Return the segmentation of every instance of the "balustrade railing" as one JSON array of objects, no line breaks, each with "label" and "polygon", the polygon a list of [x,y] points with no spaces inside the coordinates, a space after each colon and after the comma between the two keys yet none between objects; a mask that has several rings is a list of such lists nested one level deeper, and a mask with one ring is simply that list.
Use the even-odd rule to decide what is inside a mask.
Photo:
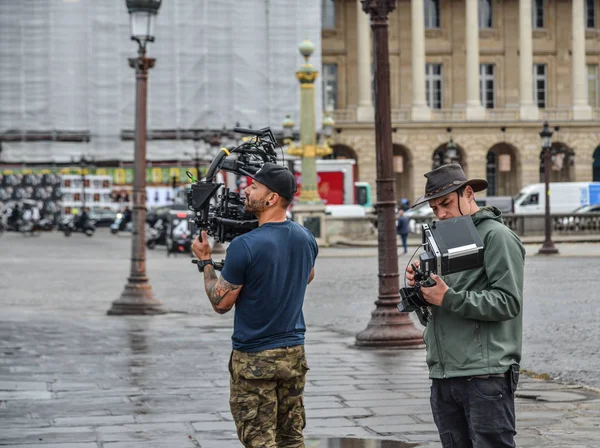
[{"label": "balustrade railing", "polygon": [[540,119],[549,121],[554,120],[554,121],[559,120],[572,120],[572,109],[540,109]]},{"label": "balustrade railing", "polygon": [[333,111],[333,118],[335,122],[352,122],[357,120],[356,109],[337,109]]}]

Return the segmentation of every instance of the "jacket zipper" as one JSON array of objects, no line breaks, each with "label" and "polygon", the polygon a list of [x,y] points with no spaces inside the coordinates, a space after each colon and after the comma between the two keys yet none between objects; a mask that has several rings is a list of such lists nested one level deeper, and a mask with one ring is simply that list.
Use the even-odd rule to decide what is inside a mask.
[{"label": "jacket zipper", "polygon": [[446,378],[445,368],[439,341],[437,329],[437,318],[436,320],[434,316],[434,335],[436,342],[438,354],[439,360],[440,358],[440,363],[442,370],[443,378]]}]

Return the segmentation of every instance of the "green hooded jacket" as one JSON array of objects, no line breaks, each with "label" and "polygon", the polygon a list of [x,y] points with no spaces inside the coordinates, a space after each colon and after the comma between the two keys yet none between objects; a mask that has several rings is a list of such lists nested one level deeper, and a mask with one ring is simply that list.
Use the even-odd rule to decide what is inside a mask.
[{"label": "green hooded jacket", "polygon": [[495,207],[484,207],[471,216],[484,245],[484,267],[442,276],[449,288],[445,295],[441,306],[431,306],[432,316],[425,329],[424,338],[427,349],[427,362],[432,379],[504,373],[514,364],[520,363],[522,347],[522,315],[524,266],[525,250],[518,236],[503,224],[500,211]]}]

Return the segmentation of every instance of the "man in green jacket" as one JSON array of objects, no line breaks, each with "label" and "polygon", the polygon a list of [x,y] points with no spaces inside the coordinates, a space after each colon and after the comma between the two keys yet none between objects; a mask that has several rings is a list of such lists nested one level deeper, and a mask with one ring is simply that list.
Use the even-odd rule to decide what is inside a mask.
[{"label": "man in green jacket", "polygon": [[[423,334],[427,350],[427,362],[432,383],[430,400],[434,419],[444,448],[451,447],[495,448],[514,447],[515,423],[514,394],[517,386],[522,345],[522,318],[524,263],[525,250],[519,238],[502,223],[500,211],[494,207],[478,207],[473,194],[487,188],[487,181],[480,179],[467,179],[459,164],[446,164],[424,175],[427,179],[425,195],[416,201],[415,206],[428,202],[439,220],[470,214],[484,245],[484,267],[444,276],[430,275],[437,285],[421,289],[424,298],[430,305],[431,317]],[[410,266],[405,274],[409,285],[414,286],[414,270]]]}]

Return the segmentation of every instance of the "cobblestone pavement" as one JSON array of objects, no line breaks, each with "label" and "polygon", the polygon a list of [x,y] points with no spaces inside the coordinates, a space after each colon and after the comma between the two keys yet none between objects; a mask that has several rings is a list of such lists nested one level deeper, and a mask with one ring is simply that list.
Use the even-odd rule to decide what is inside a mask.
[{"label": "cobblestone pavement", "polygon": [[[215,316],[202,293],[202,282],[186,256],[168,259],[162,251],[150,252],[148,266],[153,289],[168,308],[191,314],[174,313],[162,316],[126,318],[104,316],[112,301],[119,296],[128,272],[129,238],[100,234],[92,239],[46,235],[32,239],[6,233],[0,240],[0,446],[54,448],[239,447],[228,409],[228,375],[226,365],[230,353],[231,315]],[[370,350],[354,348],[354,332],[365,327],[375,298],[376,262],[372,255],[353,249],[324,249],[307,300],[307,350],[310,368],[306,390],[308,447],[360,447],[316,440],[334,437],[358,437],[414,442],[423,447],[439,446],[429,407],[424,350]],[[536,318],[526,320],[526,354],[524,367],[533,371],[538,360],[566,357],[569,346],[597,385],[599,368],[589,361],[597,351],[594,300],[594,264],[590,258],[569,256],[556,259],[528,258],[527,314]],[[600,397],[587,388],[524,378],[518,391],[517,406],[519,447],[600,447]],[[571,310],[587,303],[589,308]]]}]

